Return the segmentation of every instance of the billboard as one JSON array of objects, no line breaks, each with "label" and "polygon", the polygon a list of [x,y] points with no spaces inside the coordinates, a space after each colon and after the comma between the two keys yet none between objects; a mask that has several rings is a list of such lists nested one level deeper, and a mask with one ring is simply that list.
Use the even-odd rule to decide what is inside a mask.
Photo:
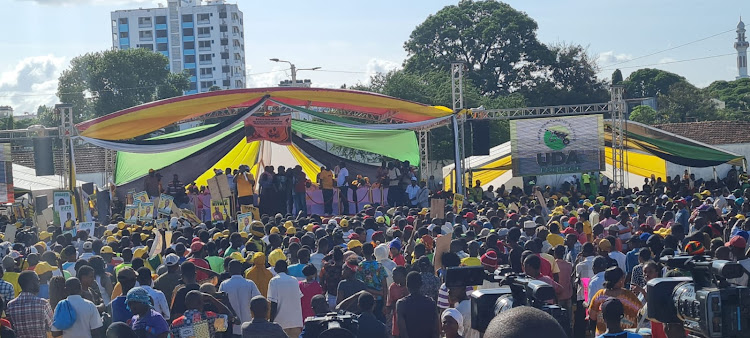
[{"label": "billboard", "polygon": [[598,171],[604,170],[605,164],[603,116],[599,115],[588,115],[584,116],[574,116],[510,120],[512,166],[514,176],[548,175],[583,172]]},{"label": "billboard", "polygon": [[283,115],[281,116],[252,116],[245,120],[245,129],[246,139],[248,143],[260,140],[267,140],[282,145],[291,145],[291,115]]}]

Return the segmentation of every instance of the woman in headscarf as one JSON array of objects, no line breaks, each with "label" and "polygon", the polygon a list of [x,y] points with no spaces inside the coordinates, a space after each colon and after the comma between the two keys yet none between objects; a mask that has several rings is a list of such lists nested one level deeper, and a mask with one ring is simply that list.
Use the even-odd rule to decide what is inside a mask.
[{"label": "woman in headscarf", "polygon": [[600,307],[604,301],[610,298],[617,298],[624,306],[624,316],[620,319],[620,324],[623,329],[635,328],[638,323],[638,311],[642,308],[643,304],[633,292],[624,288],[625,274],[619,267],[611,267],[604,272],[604,288],[596,292],[592,298],[589,308],[589,317],[596,322],[596,335],[602,335],[607,329],[607,325],[603,317]]},{"label": "woman in headscarf", "polygon": [[267,296],[268,286],[271,279],[273,275],[266,267],[266,257],[264,253],[260,252],[256,252],[252,258],[253,265],[245,274],[245,278],[253,281],[257,287],[260,293],[265,297]]},{"label": "woman in headscarf", "polygon": [[169,326],[166,321],[159,312],[155,311],[151,302],[151,298],[146,290],[140,287],[134,287],[127,293],[126,300],[126,305],[133,316],[127,323],[136,333],[138,337],[159,338],[166,338],[169,332]]},{"label": "woman in headscarf", "polygon": [[463,317],[457,309],[453,308],[446,308],[441,315],[442,329],[445,338],[460,338],[462,337],[460,333],[463,329]]}]

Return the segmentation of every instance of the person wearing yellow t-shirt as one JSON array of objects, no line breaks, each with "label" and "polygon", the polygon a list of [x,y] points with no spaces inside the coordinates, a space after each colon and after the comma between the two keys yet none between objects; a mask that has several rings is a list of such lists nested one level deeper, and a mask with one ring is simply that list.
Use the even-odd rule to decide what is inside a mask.
[{"label": "person wearing yellow t-shirt", "polygon": [[546,239],[549,244],[554,248],[559,245],[564,245],[565,241],[563,237],[560,233],[560,227],[559,222],[555,221],[550,224],[550,233],[547,235]]},{"label": "person wearing yellow t-shirt", "polygon": [[237,187],[237,191],[238,201],[240,205],[255,205],[254,194],[255,179],[253,175],[249,171],[249,167],[246,165],[241,165],[239,169],[240,171],[234,178],[235,183]]},{"label": "person wearing yellow t-shirt", "polygon": [[324,215],[331,215],[333,212],[332,201],[333,203],[333,195],[334,179],[332,171],[325,167],[321,167],[321,171],[318,177],[318,183],[322,191],[324,206]]}]

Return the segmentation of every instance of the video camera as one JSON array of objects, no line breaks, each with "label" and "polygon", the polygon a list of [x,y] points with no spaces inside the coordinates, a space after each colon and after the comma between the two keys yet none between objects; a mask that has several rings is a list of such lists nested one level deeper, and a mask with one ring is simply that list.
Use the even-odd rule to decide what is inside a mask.
[{"label": "video camera", "polygon": [[476,267],[456,267],[446,268],[445,287],[460,287],[482,285],[485,280],[491,282],[500,284],[498,288],[476,290],[471,294],[472,328],[481,332],[485,331],[490,321],[497,315],[502,312],[518,306],[531,306],[542,310],[553,316],[563,327],[570,327],[569,315],[566,310],[556,305],[551,305],[547,303],[555,298],[555,289],[548,284],[522,274],[514,273],[509,266],[501,266],[493,273],[486,272],[482,266]]},{"label": "video camera", "polygon": [[303,338],[334,337],[357,337],[358,331],[358,316],[351,313],[341,313],[331,312],[323,316],[310,317],[305,320],[304,325],[304,331]]},{"label": "video camera", "polygon": [[712,260],[707,256],[664,256],[659,261],[669,267],[689,271],[692,277],[654,278],[647,283],[647,318],[663,323],[681,323],[687,331],[701,337],[750,337],[750,288],[730,285],[727,279],[742,277],[744,271],[740,264],[723,260]]}]

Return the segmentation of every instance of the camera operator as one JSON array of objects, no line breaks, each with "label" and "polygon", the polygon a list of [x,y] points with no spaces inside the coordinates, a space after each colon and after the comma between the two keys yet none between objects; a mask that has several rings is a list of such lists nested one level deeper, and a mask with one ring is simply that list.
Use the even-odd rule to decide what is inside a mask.
[{"label": "camera operator", "polygon": [[600,310],[602,303],[609,298],[612,297],[619,299],[625,306],[624,313],[620,320],[622,329],[635,328],[638,322],[638,313],[643,304],[634,293],[629,290],[624,289],[625,275],[623,270],[616,266],[606,269],[604,276],[604,289],[600,290],[592,297],[589,306],[589,320],[596,325],[596,331],[597,335],[603,334],[606,330],[606,324]]}]

